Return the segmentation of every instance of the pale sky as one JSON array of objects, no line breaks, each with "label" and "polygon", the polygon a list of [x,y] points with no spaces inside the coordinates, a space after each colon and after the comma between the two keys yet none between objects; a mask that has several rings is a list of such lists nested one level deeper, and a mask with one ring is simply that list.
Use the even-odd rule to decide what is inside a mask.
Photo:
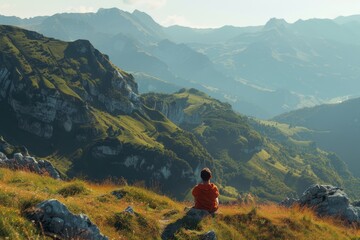
[{"label": "pale sky", "polygon": [[0,14],[10,16],[29,17],[43,15],[51,15],[62,12],[95,12],[100,8],[105,8],[116,7],[131,12],[135,9],[148,13],[151,16],[159,23],[165,26],[177,24],[179,25],[203,28],[206,27],[218,27],[226,25],[240,26],[263,25],[272,17],[283,18],[289,22],[293,22],[299,19],[320,18],[334,18],[341,15],[344,16],[360,14],[360,0],[0,0]]}]

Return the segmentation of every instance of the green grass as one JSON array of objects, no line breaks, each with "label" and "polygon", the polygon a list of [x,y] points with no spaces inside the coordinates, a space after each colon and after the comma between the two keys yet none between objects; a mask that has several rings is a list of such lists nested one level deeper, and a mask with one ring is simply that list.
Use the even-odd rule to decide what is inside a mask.
[{"label": "green grass", "polygon": [[[205,218],[195,224],[187,219],[184,208],[192,206],[193,202],[178,202],[157,194],[152,191],[137,186],[126,186],[120,187],[110,183],[94,184],[79,180],[67,182],[63,181],[54,181],[50,178],[22,171],[15,172],[7,169],[0,169],[4,179],[0,179],[0,239],[47,239],[35,225],[22,216],[30,209],[42,200],[51,199],[57,199],[68,207],[75,214],[84,213],[99,227],[100,231],[111,239],[160,239],[164,229],[170,226],[175,227],[175,239],[199,239],[199,235],[214,230],[218,239],[267,239],[271,240],[284,239],[297,239],[301,240],[310,239],[355,239],[360,237],[360,232],[357,228],[349,227],[336,220],[316,217],[311,210],[304,208],[294,208],[290,209],[282,208],[274,204],[261,205],[255,203],[251,205],[241,204],[229,205],[220,205],[219,211],[214,218],[210,217]],[[68,186],[79,186],[88,190],[88,194],[75,194],[70,197],[66,197],[57,193],[63,189],[72,189]],[[27,189],[20,185],[12,184],[10,179],[27,179],[31,186],[37,186],[37,188]],[[118,199],[110,193],[116,190],[122,192],[125,197]],[[130,205],[135,211],[134,215],[122,212]],[[230,192],[235,191],[232,187],[224,187]],[[43,182],[49,182],[45,186]]]},{"label": "green grass", "polygon": [[89,191],[85,186],[83,182],[73,182],[73,183],[66,185],[57,191],[58,193],[64,197],[74,196],[76,195],[87,194]]},{"label": "green grass", "polygon": [[[159,239],[159,228],[157,223],[148,219],[142,215],[137,213],[133,214],[122,212],[120,213],[116,213],[108,219],[110,225],[114,226],[115,229],[122,235],[130,239]],[[134,233],[137,232],[141,232],[140,236]]]},{"label": "green grass", "polygon": [[40,230],[35,228],[35,226],[24,218],[20,216],[19,210],[12,208],[7,208],[0,205],[0,239],[12,239],[16,240],[27,239],[32,239],[36,240],[45,239],[50,239],[42,235]]},{"label": "green grass", "polygon": [[292,126],[288,124],[265,120],[256,120],[258,121],[262,124],[267,126],[274,127],[280,130],[284,135],[289,136],[293,136],[299,133],[303,133],[305,132],[307,133],[312,131],[308,129],[308,128],[296,126]]},{"label": "green grass", "polygon": [[69,87],[67,82],[63,79],[55,75],[52,75],[52,79],[54,82],[54,84],[58,90],[62,92],[64,94],[75,98],[79,100],[82,100],[80,96],[77,94]]}]

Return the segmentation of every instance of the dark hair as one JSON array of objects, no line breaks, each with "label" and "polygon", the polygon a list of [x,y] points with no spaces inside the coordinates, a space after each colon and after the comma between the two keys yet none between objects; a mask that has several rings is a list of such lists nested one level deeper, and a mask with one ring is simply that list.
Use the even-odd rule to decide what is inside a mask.
[{"label": "dark hair", "polygon": [[201,173],[201,177],[203,181],[208,181],[212,176],[211,172],[209,168],[205,168],[203,169],[202,169]]}]

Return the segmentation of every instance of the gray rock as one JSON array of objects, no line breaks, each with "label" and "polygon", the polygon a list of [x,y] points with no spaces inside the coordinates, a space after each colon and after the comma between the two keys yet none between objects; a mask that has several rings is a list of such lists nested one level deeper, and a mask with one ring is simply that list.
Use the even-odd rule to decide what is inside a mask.
[{"label": "gray rock", "polygon": [[130,206],[129,206],[123,211],[131,214],[134,214],[135,213],[134,209]]},{"label": "gray rock", "polygon": [[26,163],[31,164],[38,164],[38,163],[34,157],[27,156],[23,158]]},{"label": "gray rock", "polygon": [[113,195],[118,199],[122,199],[126,194],[127,193],[121,190],[116,190],[110,193]]},{"label": "gray rock", "polygon": [[309,187],[298,200],[294,199],[286,199],[280,204],[284,206],[291,206],[294,204],[298,204],[302,206],[306,206],[312,208],[316,211],[318,215],[323,216],[339,216],[343,219],[351,223],[355,222],[360,223],[360,207],[352,205],[347,195],[341,188],[329,185],[320,185],[316,184]]},{"label": "gray rock", "polygon": [[114,146],[110,146],[102,145],[101,146],[97,146],[92,149],[92,156],[96,158],[104,158],[118,155],[121,151],[121,145]]},{"label": "gray rock", "polygon": [[38,162],[35,158],[28,155],[24,157],[21,153],[15,153],[13,159],[7,159],[6,155],[0,152],[0,166],[3,167],[13,169],[25,169],[38,174],[47,174],[51,177],[57,179],[61,179],[59,173],[51,163],[45,160],[40,160]]},{"label": "gray rock", "polygon": [[54,217],[53,219],[52,217],[50,224],[50,228],[52,229],[53,233],[57,234],[61,233],[61,232],[63,229],[65,224],[63,219],[62,218]]},{"label": "gray rock", "polygon": [[13,157],[14,159],[17,163],[22,164],[23,162],[23,158],[24,158],[22,154],[20,153],[15,153]]},{"label": "gray rock", "polygon": [[87,216],[82,214],[79,215],[75,215],[70,212],[65,205],[54,199],[50,199],[52,200],[47,200],[40,203],[33,209],[27,212],[26,216],[29,220],[33,221],[41,227],[45,234],[51,236],[57,235],[56,236],[61,239],[68,239],[105,240],[109,239],[107,237],[101,234],[97,226],[93,224]]},{"label": "gray rock", "polygon": [[216,234],[213,230],[210,231],[204,234],[200,235],[200,239],[203,240],[215,240],[217,239]]},{"label": "gray rock", "polygon": [[7,160],[7,158],[5,154],[1,152],[0,153],[0,160]]},{"label": "gray rock", "polygon": [[58,171],[56,169],[49,161],[45,160],[39,160],[38,163],[39,168],[45,170],[49,175],[51,177],[55,179],[61,179],[60,175]]},{"label": "gray rock", "polygon": [[187,217],[197,220],[200,220],[207,216],[210,216],[211,215],[208,211],[199,209],[191,208],[190,208],[187,213]]}]

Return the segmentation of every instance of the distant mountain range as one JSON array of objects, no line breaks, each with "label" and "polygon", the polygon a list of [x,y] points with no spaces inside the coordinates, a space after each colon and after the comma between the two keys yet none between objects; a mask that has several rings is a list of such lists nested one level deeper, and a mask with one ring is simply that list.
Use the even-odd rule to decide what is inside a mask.
[{"label": "distant mountain range", "polygon": [[265,26],[247,27],[237,27],[227,26],[217,29],[197,29],[175,26],[165,28],[158,24],[148,14],[138,11],[131,13],[115,9],[101,9],[95,13],[86,13],[56,14],[52,16],[27,19],[0,16],[0,23],[19,26],[40,32],[48,36],[67,41],[79,39],[88,39],[99,49],[110,56],[114,63],[131,72],[137,73],[141,91],[160,91],[167,92],[175,86],[182,87],[195,87],[217,98],[231,103],[235,110],[250,115],[266,118],[291,110],[306,106],[311,106],[329,101],[357,96],[355,89],[359,88],[358,78],[360,71],[357,60],[360,50],[359,16],[341,17],[333,20],[327,19],[313,19],[305,21],[300,20],[292,24],[280,19],[271,19]]},{"label": "distant mountain range", "polygon": [[[0,26],[0,110],[1,114],[0,135],[7,146],[26,146],[15,149],[26,149],[34,156],[49,159],[66,177],[82,176],[97,182],[109,178],[115,181],[122,177],[126,178],[129,182],[144,181],[147,186],[156,186],[165,193],[180,199],[185,198],[188,191],[196,182],[202,167],[210,166],[214,173],[214,178],[223,194],[231,199],[241,191],[254,193],[263,199],[280,200],[287,196],[301,194],[306,187],[313,183],[329,183],[339,186],[346,186],[352,196],[359,196],[359,178],[354,178],[347,168],[346,164],[334,154],[325,152],[317,148],[315,142],[295,140],[293,129],[252,119],[235,113],[229,104],[213,99],[203,92],[193,89],[183,89],[173,94],[150,93],[142,95],[138,94],[137,84],[132,75],[118,68],[103,54],[95,48],[86,40],[67,42],[45,37],[39,33],[8,26]],[[7,154],[14,154],[10,150]]]}]

